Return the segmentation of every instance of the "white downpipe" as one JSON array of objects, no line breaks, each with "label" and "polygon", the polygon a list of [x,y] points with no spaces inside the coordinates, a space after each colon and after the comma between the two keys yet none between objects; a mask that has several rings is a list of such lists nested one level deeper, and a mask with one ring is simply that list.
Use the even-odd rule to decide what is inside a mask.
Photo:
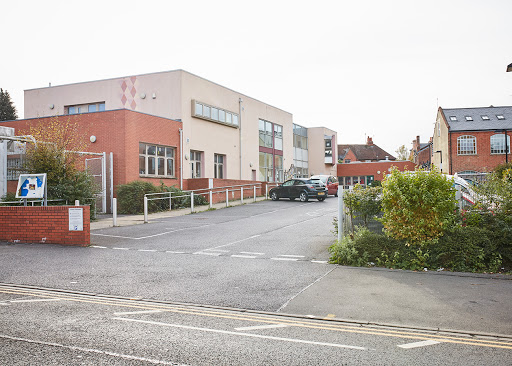
[{"label": "white downpipe", "polygon": [[172,192],[169,192],[169,204],[170,206],[169,211],[172,211]]},{"label": "white downpipe", "polygon": [[254,202],[256,202],[256,186],[253,186],[253,190]]},{"label": "white downpipe", "polygon": [[144,223],[148,223],[148,201],[147,196],[144,196]]},{"label": "white downpipe", "polygon": [[268,184],[266,184],[265,187],[265,200],[268,200]]},{"label": "white downpipe", "polygon": [[113,152],[110,152],[109,160],[110,174],[110,196],[111,210],[113,210],[113,208],[112,208],[114,204],[113,200],[114,198],[114,188],[113,165]]},{"label": "white downpipe", "polygon": [[117,198],[113,198],[112,203],[113,222],[113,227],[116,227],[117,225]]},{"label": "white downpipe", "polygon": [[102,212],[105,213],[107,212],[106,191],[106,152],[103,152],[102,155]]},{"label": "white downpipe", "polygon": [[243,101],[242,98],[239,98],[239,151],[240,171],[240,180],[242,180],[242,105]]}]

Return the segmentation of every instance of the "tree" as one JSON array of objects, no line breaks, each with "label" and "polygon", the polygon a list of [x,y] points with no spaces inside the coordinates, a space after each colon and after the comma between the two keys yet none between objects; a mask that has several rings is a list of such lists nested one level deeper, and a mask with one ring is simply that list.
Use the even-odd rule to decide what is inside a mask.
[{"label": "tree", "polygon": [[94,182],[93,176],[83,169],[83,161],[79,154],[73,153],[73,151],[83,151],[85,147],[85,140],[77,124],[70,121],[62,121],[55,117],[48,122],[30,126],[29,130],[22,132],[35,138],[36,144],[27,144],[26,156],[23,169],[29,173],[47,173],[48,199],[63,199],[71,203],[77,200],[81,202],[89,202],[98,192],[98,188]]},{"label": "tree", "polygon": [[11,98],[8,92],[9,91],[4,91],[0,87],[0,121],[16,120],[18,118],[16,110],[11,100]]},{"label": "tree", "polygon": [[382,183],[383,188],[382,203],[384,214],[382,220],[386,233],[396,239],[405,239],[410,244],[415,244],[439,237],[454,219],[456,208],[455,190],[453,186],[453,180],[447,178],[437,170],[425,171],[420,169],[413,172],[401,172],[393,167],[391,174]]},{"label": "tree", "polygon": [[403,161],[408,160],[410,160],[410,152],[406,147],[405,145],[402,145],[395,151],[397,155],[397,160]]},{"label": "tree", "polygon": [[512,214],[512,163],[506,163],[497,165],[484,182],[474,188],[477,192],[477,202],[480,207],[486,209],[509,215]]}]

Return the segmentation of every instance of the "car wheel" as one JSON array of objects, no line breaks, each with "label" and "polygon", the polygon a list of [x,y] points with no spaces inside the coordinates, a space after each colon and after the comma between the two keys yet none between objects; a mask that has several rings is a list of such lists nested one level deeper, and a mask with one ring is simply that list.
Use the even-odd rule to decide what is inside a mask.
[{"label": "car wheel", "polygon": [[300,201],[303,202],[307,202],[308,200],[308,196],[306,192],[301,192],[299,196]]},{"label": "car wheel", "polygon": [[276,193],[277,192],[273,192],[272,191],[271,196],[272,201],[276,201],[280,199],[279,198]]},{"label": "car wheel", "polygon": [[325,200],[325,197],[321,197],[323,198],[318,198],[318,202],[319,201],[321,202]]}]

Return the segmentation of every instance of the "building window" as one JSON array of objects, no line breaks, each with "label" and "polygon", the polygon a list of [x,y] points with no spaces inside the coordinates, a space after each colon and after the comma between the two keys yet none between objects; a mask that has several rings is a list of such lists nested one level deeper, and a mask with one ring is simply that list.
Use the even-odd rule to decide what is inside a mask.
[{"label": "building window", "polygon": [[273,148],[273,129],[272,125],[273,125],[271,122],[260,119],[259,122],[259,146],[263,147],[272,148]]},{"label": "building window", "polygon": [[330,136],[324,135],[325,148],[324,159],[324,163],[327,164],[332,163],[333,161],[333,155],[332,140],[332,136]]},{"label": "building window", "polygon": [[466,121],[473,121],[473,118],[470,116],[465,116]]},{"label": "building window", "polygon": [[307,128],[303,127],[299,125],[293,124],[293,143],[294,151],[293,155],[294,161],[294,168],[291,172],[291,175],[295,178],[309,178],[308,155],[308,145]]},{"label": "building window", "polygon": [[273,182],[274,180],[273,169],[273,158],[272,154],[261,152],[259,154],[259,180],[262,181]]},{"label": "building window", "polygon": [[192,100],[192,116],[195,117],[223,124],[228,125],[232,127],[238,127],[239,123],[238,114],[210,105],[194,100]]},{"label": "building window", "polygon": [[274,135],[275,149],[278,150],[282,151],[283,149],[283,127],[279,125],[275,124],[274,125]]},{"label": "building window", "polygon": [[98,103],[94,103],[77,105],[67,106],[65,108],[65,113],[70,115],[73,114],[77,114],[91,112],[101,111],[105,111],[105,102],[100,102]]},{"label": "building window", "polygon": [[190,157],[191,177],[194,178],[201,178],[202,176],[202,159],[203,153],[199,151],[192,151],[191,149],[190,153]]},{"label": "building window", "polygon": [[506,150],[508,150],[509,155],[510,153],[510,136],[507,136],[507,140],[505,142],[505,134],[496,134],[490,137],[491,153],[492,154],[505,154]]},{"label": "building window", "polygon": [[139,174],[142,176],[151,176],[171,178],[175,178],[175,147],[156,145],[144,143],[139,143]]},{"label": "building window", "polygon": [[467,135],[465,135],[457,138],[457,154],[460,155],[474,155],[477,153],[476,148],[476,137]]},{"label": "building window", "polygon": [[486,121],[490,120],[489,116],[485,115],[483,115],[481,116],[482,120]]},{"label": "building window", "polygon": [[350,163],[351,161],[351,159],[346,159],[345,158],[344,163]]},{"label": "building window", "polygon": [[451,116],[449,117],[451,121],[457,121],[457,117],[455,116]]},{"label": "building window", "polygon": [[224,175],[225,161],[225,155],[215,154],[214,155],[214,178],[219,179],[224,179],[225,173]]},{"label": "building window", "polygon": [[496,115],[497,119],[500,120],[505,120],[505,119],[504,115]]},{"label": "building window", "polygon": [[23,169],[23,160],[20,156],[20,158],[8,157],[7,160],[7,180],[10,181],[15,181],[19,179],[20,174],[26,173]]},{"label": "building window", "polygon": [[274,156],[275,164],[274,163],[275,171],[275,181],[280,182],[284,181],[283,162],[283,156],[277,155]]}]

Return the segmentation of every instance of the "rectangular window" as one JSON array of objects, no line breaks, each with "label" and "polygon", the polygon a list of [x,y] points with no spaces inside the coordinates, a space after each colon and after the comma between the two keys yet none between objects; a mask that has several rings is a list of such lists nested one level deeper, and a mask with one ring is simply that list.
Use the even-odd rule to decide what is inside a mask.
[{"label": "rectangular window", "polygon": [[226,122],[226,112],[223,110],[219,110],[218,115],[219,122]]},{"label": "rectangular window", "polygon": [[216,121],[220,120],[219,119],[219,110],[217,108],[213,107],[211,109],[211,118]]},{"label": "rectangular window", "polygon": [[238,127],[238,115],[229,111],[200,102],[192,100],[192,116],[199,118],[230,125],[233,127]]},{"label": "rectangular window", "polygon": [[510,136],[507,135],[507,140],[505,140],[505,134],[496,134],[492,136],[491,136],[490,140],[491,148],[491,154],[504,154],[507,149],[509,154],[510,154]]},{"label": "rectangular window", "polygon": [[98,106],[99,111],[105,111],[105,103],[99,103]]},{"label": "rectangular window", "polygon": [[96,107],[98,107],[94,104],[92,104],[88,106],[88,112],[96,112]]},{"label": "rectangular window", "polygon": [[220,179],[224,179],[225,155],[215,154],[214,155],[214,178]]},{"label": "rectangular window", "polygon": [[139,143],[139,174],[142,176],[147,176],[164,177],[168,178],[175,177],[175,148],[173,147],[154,145],[153,144]]},{"label": "rectangular window", "polygon": [[476,150],[476,137],[467,135],[465,136],[461,136],[457,138],[457,154],[460,155],[474,155],[477,153]]},{"label": "rectangular window", "polygon": [[191,149],[190,153],[190,157],[191,177],[194,178],[201,178],[202,174],[201,175],[202,169],[202,152],[198,151],[192,151]]},{"label": "rectangular window", "polygon": [[74,114],[78,113],[76,111],[76,107],[72,106],[68,107],[68,114]]}]

